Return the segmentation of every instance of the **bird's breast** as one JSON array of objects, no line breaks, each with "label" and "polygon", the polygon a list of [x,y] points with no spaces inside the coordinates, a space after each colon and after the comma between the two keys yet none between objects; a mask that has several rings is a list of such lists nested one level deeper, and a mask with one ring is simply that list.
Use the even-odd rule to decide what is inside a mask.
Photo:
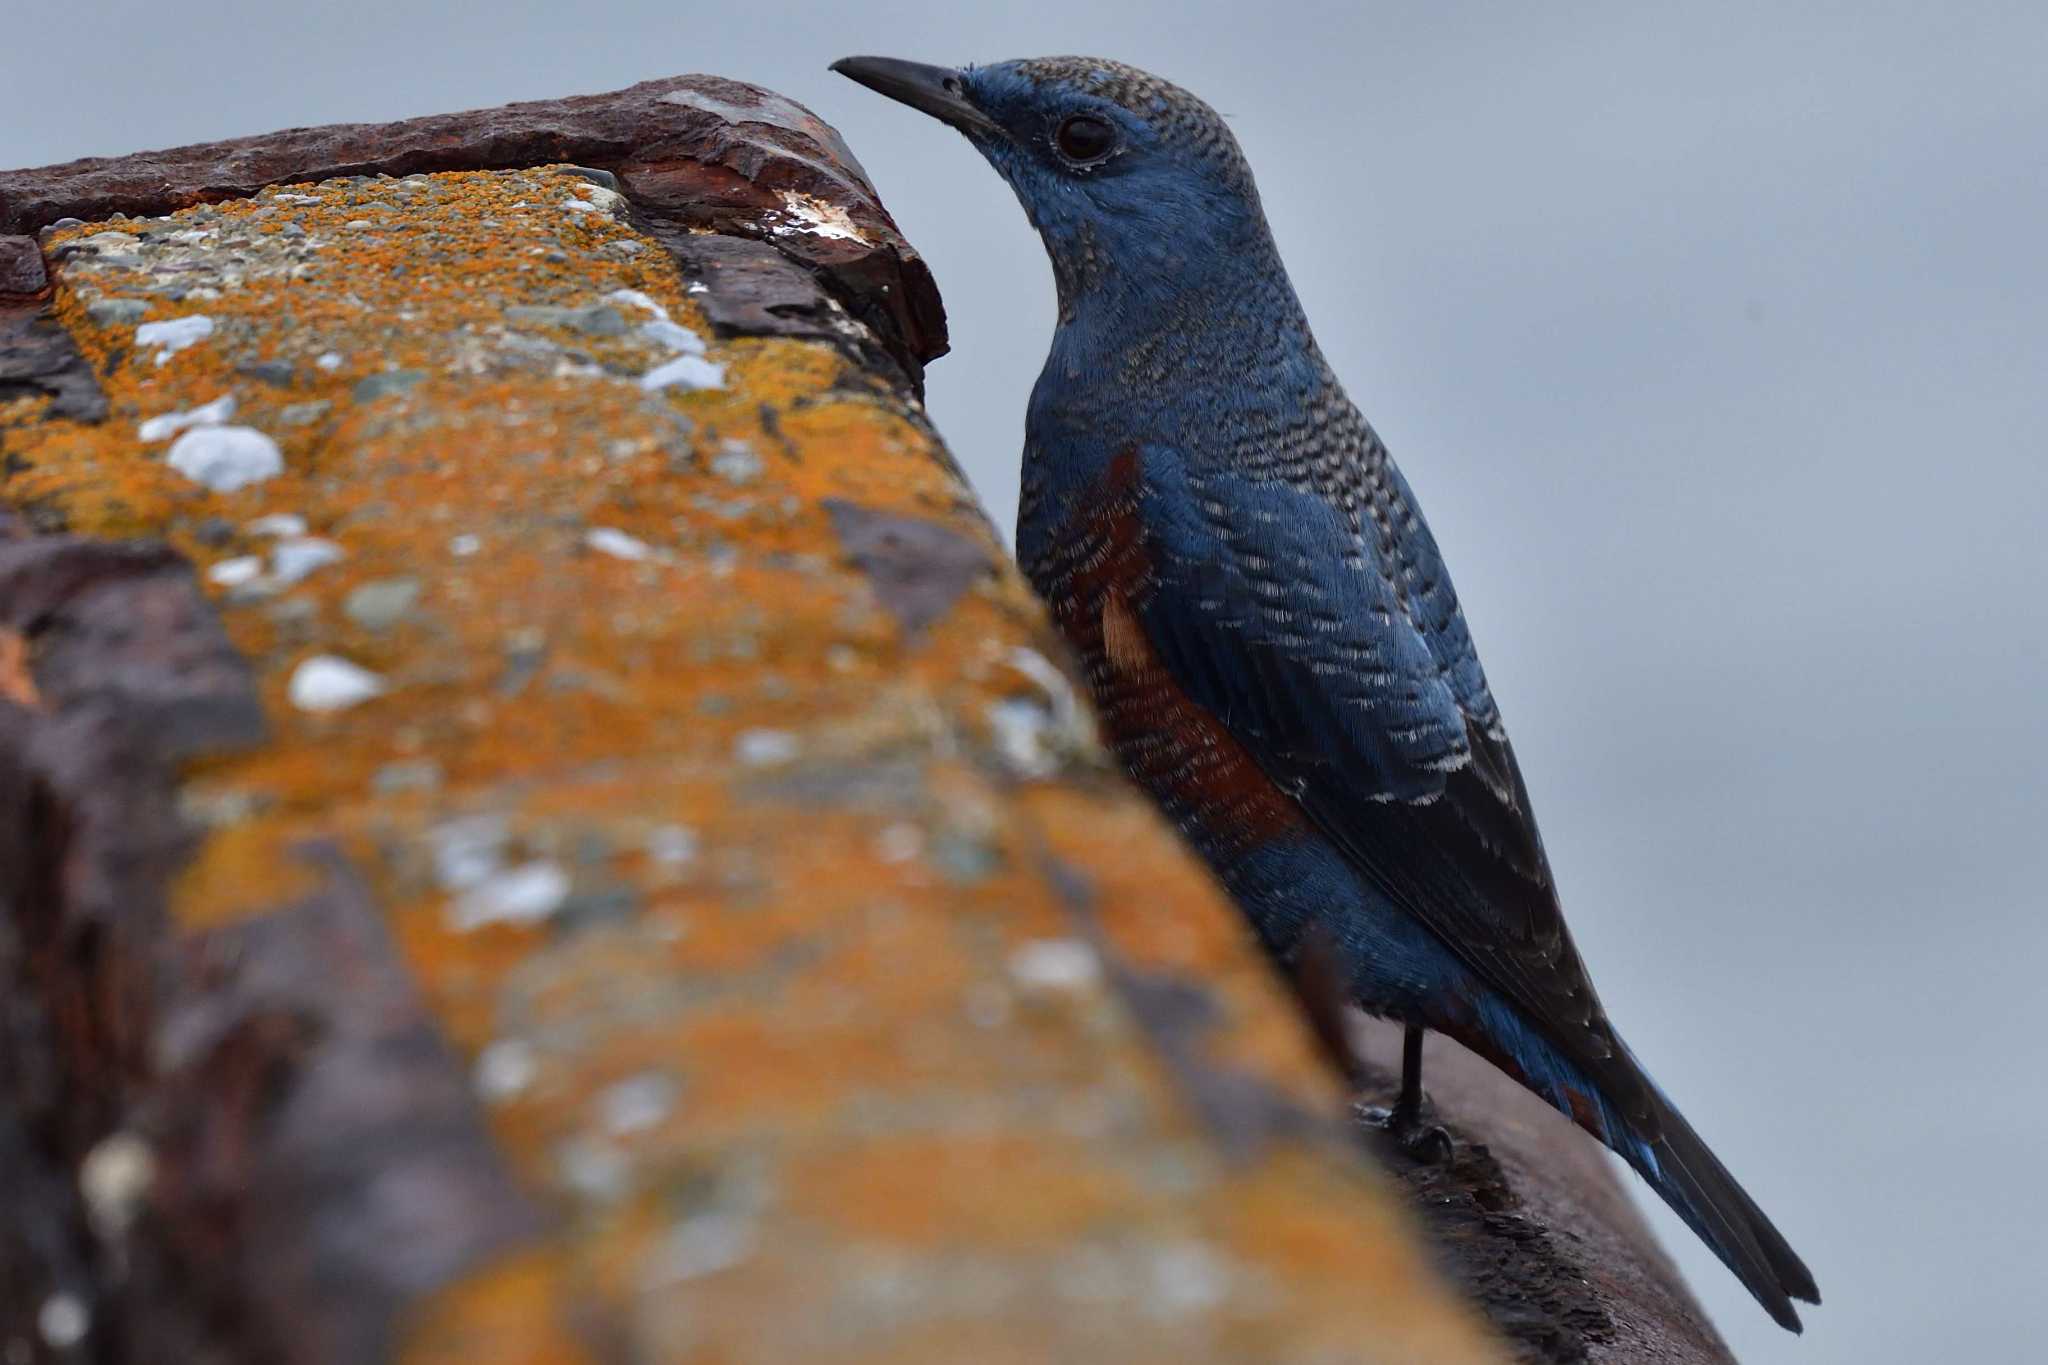
[{"label": "bird's breast", "polygon": [[1107,737],[1126,768],[1213,857],[1227,856],[1277,837],[1304,833],[1308,826],[1298,806],[1271,781],[1226,724],[1191,698],[1160,657],[1143,621],[1156,594],[1173,590],[1161,583],[1142,517],[1142,466],[1135,446],[1115,457],[1086,496],[1078,499],[1027,569],[1084,669]]}]

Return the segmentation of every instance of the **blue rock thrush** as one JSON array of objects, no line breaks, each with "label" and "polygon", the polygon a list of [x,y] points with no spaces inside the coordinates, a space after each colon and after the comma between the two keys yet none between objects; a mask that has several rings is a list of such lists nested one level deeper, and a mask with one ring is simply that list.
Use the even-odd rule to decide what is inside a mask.
[{"label": "blue rock thrush", "polygon": [[1010,183],[1048,250],[1058,289],[1058,329],[1028,407],[1017,545],[1020,560],[1082,660],[1116,752],[1217,871],[1272,952],[1286,962],[1311,932],[1332,943],[1351,999],[1407,1026],[1402,1088],[1389,1125],[1418,1154],[1441,1139],[1421,1122],[1421,1030],[1441,1031],[1485,1057],[1624,1157],[1718,1254],[1781,1325],[1800,1328],[1790,1298],[1819,1302],[1814,1280],[1791,1247],[1635,1060],[1607,1018],[1568,933],[1524,783],[1441,556],[1406,481],[1327,365],[1279,258],[1247,163],[1221,117],[1190,93],[1126,65],[1081,57],[1028,60],[960,70],[862,56],[833,69],[958,128]]}]

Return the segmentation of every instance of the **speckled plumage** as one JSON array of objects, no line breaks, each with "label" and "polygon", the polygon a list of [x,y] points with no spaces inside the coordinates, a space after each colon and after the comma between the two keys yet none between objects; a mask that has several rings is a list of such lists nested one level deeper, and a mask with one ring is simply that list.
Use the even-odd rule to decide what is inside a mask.
[{"label": "speckled plumage", "polygon": [[[1325,361],[1277,254],[1248,166],[1223,120],[1193,95],[1126,65],[1089,58],[1048,58],[945,73],[947,96],[911,100],[960,127],[1013,186],[1049,251],[1060,296],[1059,325],[1028,411],[1017,544],[1020,559],[1082,660],[1118,755],[1217,871],[1274,953],[1286,959],[1316,924],[1340,945],[1354,1000],[1367,1010],[1449,1034],[1489,1058],[1626,1158],[1722,1257],[1780,1323],[1798,1329],[1789,1297],[1818,1301],[1811,1277],[1789,1246],[1641,1069],[1608,1021],[1569,936],[1520,772],[1441,555],[1406,482]],[[1082,161],[1062,149],[1071,119],[1109,124],[1114,150]]]}]

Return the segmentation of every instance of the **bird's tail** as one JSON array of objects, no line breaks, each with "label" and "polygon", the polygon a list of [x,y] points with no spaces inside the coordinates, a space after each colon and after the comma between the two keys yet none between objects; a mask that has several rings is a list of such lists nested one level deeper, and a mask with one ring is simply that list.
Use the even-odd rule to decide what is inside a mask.
[{"label": "bird's tail", "polygon": [[1500,1003],[1484,1010],[1487,1028],[1457,1036],[1627,1160],[1739,1279],[1777,1323],[1795,1333],[1803,1327],[1791,1301],[1821,1302],[1813,1276],[1774,1225],[1619,1041],[1614,1055],[1599,1062],[1597,1070],[1572,1061],[1510,1006]]},{"label": "bird's tail", "polygon": [[1735,1274],[1776,1322],[1797,1333],[1802,1325],[1791,1299],[1817,1304],[1821,1301],[1813,1276],[1776,1227],[1709,1148],[1676,1107],[1645,1076],[1645,1088],[1653,1100],[1651,1121],[1643,1125],[1657,1134],[1646,1139],[1626,1122],[1610,1146],[1626,1159]]}]

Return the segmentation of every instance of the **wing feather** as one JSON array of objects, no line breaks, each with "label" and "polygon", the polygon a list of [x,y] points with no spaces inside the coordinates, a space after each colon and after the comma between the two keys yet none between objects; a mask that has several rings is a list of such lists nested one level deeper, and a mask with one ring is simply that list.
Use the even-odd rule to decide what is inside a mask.
[{"label": "wing feather", "polygon": [[1191,470],[1171,452],[1147,449],[1141,509],[1156,582],[1140,620],[1167,666],[1195,700],[1216,714],[1373,886],[1432,929],[1475,973],[1519,1006],[1562,1047],[1619,1088],[1612,1098],[1631,1117],[1653,1122],[1653,1104],[1627,1069],[1598,1066],[1616,1053],[1614,1037],[1566,929],[1522,778],[1429,531],[1412,515],[1382,536],[1370,521],[1360,528],[1316,490],[1224,472]]}]

